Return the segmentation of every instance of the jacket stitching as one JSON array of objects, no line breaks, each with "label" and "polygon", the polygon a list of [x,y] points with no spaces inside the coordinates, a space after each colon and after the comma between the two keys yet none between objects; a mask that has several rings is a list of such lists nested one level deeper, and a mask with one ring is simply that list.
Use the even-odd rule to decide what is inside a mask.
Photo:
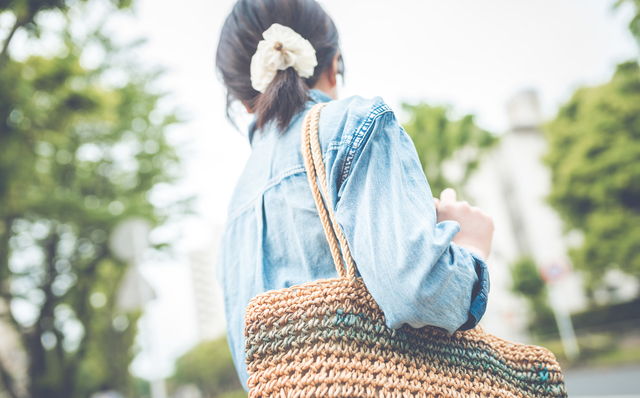
[{"label": "jacket stitching", "polygon": [[381,115],[387,112],[392,112],[388,105],[383,103],[371,110],[358,130],[351,137],[347,145],[349,149],[342,168],[341,179],[339,182],[339,187],[343,184],[350,172],[357,150],[360,146],[377,118]]}]

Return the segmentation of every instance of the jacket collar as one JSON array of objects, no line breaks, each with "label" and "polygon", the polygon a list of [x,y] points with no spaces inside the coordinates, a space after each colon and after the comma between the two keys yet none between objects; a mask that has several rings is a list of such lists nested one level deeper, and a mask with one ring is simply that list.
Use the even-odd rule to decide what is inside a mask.
[{"label": "jacket collar", "polygon": [[311,89],[309,94],[311,99],[314,103],[323,103],[332,101],[333,99],[328,95],[322,91],[317,89]]}]

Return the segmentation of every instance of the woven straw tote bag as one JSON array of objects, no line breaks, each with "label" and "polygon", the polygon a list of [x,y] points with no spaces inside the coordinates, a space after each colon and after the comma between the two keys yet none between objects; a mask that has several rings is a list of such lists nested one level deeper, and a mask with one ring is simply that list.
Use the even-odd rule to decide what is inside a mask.
[{"label": "woven straw tote bag", "polygon": [[318,124],[320,111],[324,104],[318,104],[308,112],[302,127],[302,151],[310,185],[339,277],[307,283],[302,285],[264,293],[253,298],[247,307],[245,319],[246,360],[248,365],[250,397],[400,397],[567,397],[560,367],[553,354],[544,348],[508,342],[486,333],[480,327],[451,335],[436,327],[390,329],[386,326],[384,315],[357,274],[347,242],[336,221],[331,205],[324,203],[318,181],[325,199],[329,198],[325,170],[318,137]]}]

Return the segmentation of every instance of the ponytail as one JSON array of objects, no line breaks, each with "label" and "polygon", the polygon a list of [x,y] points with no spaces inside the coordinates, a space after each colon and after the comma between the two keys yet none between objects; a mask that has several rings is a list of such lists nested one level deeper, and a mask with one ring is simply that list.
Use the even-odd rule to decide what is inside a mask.
[{"label": "ponytail", "polygon": [[290,67],[285,70],[278,71],[275,78],[268,86],[265,92],[258,96],[254,111],[257,115],[256,129],[260,129],[266,125],[270,120],[275,120],[279,131],[284,131],[287,127],[295,114],[304,109],[305,103],[308,99],[308,88],[299,76],[294,68]]}]

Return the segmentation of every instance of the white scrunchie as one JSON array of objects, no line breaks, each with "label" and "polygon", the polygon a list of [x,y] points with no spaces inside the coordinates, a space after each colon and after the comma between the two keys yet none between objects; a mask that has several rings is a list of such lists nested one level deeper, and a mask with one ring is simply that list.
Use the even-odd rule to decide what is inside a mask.
[{"label": "white scrunchie", "polygon": [[301,78],[311,77],[317,64],[316,53],[310,42],[290,28],[276,23],[268,28],[263,34],[264,39],[258,43],[257,50],[251,60],[250,70],[252,87],[259,92],[263,93],[276,75],[278,70],[284,70],[290,67],[294,68]]}]

